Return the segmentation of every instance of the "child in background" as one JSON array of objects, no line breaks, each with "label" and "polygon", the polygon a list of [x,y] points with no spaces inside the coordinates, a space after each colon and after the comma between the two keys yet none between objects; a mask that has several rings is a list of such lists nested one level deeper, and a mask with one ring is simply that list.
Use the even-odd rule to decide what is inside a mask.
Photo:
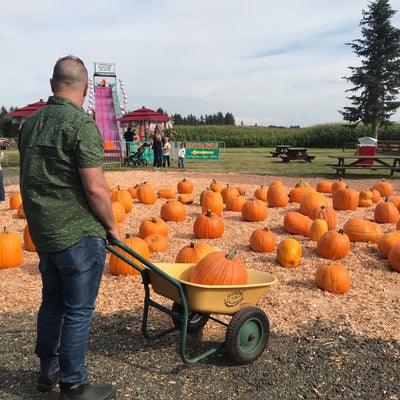
[{"label": "child in background", "polygon": [[183,141],[180,145],[180,148],[178,152],[178,168],[184,168],[184,162],[186,150],[185,149]]},{"label": "child in background", "polygon": [[4,157],[4,153],[2,151],[0,154],[0,203],[4,203],[5,199],[5,190],[3,180],[3,174],[1,165],[1,161]]},{"label": "child in background", "polygon": [[162,166],[165,167],[166,167],[167,164],[169,168],[170,166],[170,160],[171,144],[169,143],[169,139],[168,137],[164,137],[163,154],[163,162]]}]

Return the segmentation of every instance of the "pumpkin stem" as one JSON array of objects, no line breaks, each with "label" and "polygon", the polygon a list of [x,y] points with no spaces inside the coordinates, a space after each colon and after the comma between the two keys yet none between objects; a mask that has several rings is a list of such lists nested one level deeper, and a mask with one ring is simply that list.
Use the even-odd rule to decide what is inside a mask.
[{"label": "pumpkin stem", "polygon": [[191,242],[189,246],[191,247],[189,248],[195,248],[195,243],[193,242]]},{"label": "pumpkin stem", "polygon": [[208,217],[210,217],[212,213],[210,209],[207,210],[205,215]]},{"label": "pumpkin stem", "polygon": [[235,256],[237,251],[236,248],[232,248],[229,252],[230,253],[226,254],[226,259],[231,260],[233,260]]}]

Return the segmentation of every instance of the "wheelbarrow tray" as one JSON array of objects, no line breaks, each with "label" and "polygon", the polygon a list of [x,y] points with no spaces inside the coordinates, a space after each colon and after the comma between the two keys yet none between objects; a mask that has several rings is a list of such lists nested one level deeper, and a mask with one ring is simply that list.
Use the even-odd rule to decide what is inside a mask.
[{"label": "wheelbarrow tray", "polygon": [[[179,281],[183,285],[189,310],[204,313],[229,314],[234,314],[241,308],[252,305],[256,305],[266,290],[268,286],[275,284],[278,281],[269,273],[248,268],[246,268],[248,276],[248,283],[239,285],[209,285],[197,284],[189,282],[189,278],[195,264],[177,263],[156,263],[155,265],[166,274]],[[176,287],[168,281],[160,274],[151,269],[148,269],[151,284],[154,292],[170,299],[177,303],[181,303],[181,298]]]}]

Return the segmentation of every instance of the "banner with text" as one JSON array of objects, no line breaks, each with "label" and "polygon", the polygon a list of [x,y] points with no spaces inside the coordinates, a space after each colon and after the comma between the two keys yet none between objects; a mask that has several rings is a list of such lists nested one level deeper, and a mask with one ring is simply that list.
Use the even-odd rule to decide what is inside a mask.
[{"label": "banner with text", "polygon": [[211,142],[185,142],[186,152],[185,157],[190,160],[214,160],[219,158],[219,142]]}]

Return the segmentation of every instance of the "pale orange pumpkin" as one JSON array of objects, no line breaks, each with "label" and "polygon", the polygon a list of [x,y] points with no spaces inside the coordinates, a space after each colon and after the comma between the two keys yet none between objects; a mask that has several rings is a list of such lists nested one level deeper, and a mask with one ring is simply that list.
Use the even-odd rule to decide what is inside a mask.
[{"label": "pale orange pumpkin", "polygon": [[126,215],[125,208],[119,201],[112,201],[111,204],[112,208],[112,212],[115,220],[118,222],[123,222],[125,218]]},{"label": "pale orange pumpkin", "polygon": [[267,202],[270,208],[271,207],[285,207],[287,206],[289,202],[289,198],[286,190],[283,184],[271,184],[268,189],[267,196]]},{"label": "pale orange pumpkin", "polygon": [[277,250],[277,260],[280,265],[285,268],[294,268],[299,265],[302,254],[302,247],[300,243],[296,240],[292,238],[286,238],[281,241],[278,245]]},{"label": "pale orange pumpkin", "polygon": [[222,189],[221,194],[223,201],[223,203],[226,203],[227,199],[230,199],[228,198],[239,196],[239,192],[237,188],[228,184],[227,184],[225,188]]},{"label": "pale orange pumpkin", "polygon": [[335,210],[356,210],[358,206],[359,200],[359,195],[357,191],[353,188],[346,186],[345,188],[339,189],[334,192],[332,196],[332,205]]},{"label": "pale orange pumpkin", "polygon": [[23,235],[23,239],[25,250],[31,252],[36,252],[36,248],[31,238],[28,226],[27,224],[24,229]]},{"label": "pale orange pumpkin", "polygon": [[318,242],[318,241],[322,235],[328,231],[328,225],[327,223],[324,219],[320,218],[316,218],[318,219],[314,219],[310,227],[309,234],[309,239],[313,241]]},{"label": "pale orange pumpkin", "polygon": [[265,202],[267,202],[267,200],[268,186],[261,185],[261,186],[254,191],[254,197],[257,199],[261,200]]},{"label": "pale orange pumpkin", "polygon": [[316,191],[321,193],[330,194],[332,193],[332,182],[324,180],[320,180],[316,185]]},{"label": "pale orange pumpkin", "polygon": [[209,186],[210,188],[211,189],[217,192],[221,192],[223,188],[223,184],[220,182],[214,179],[213,179]]},{"label": "pale orange pumpkin", "polygon": [[10,209],[18,210],[19,207],[22,203],[22,197],[20,192],[15,192],[17,193],[13,193],[10,197],[9,203]]},{"label": "pale orange pumpkin", "polygon": [[112,193],[111,198],[112,201],[117,201],[121,203],[124,207],[125,208],[125,212],[128,213],[132,210],[133,206],[132,196],[128,190],[120,189],[118,186],[118,189]]},{"label": "pale orange pumpkin", "polygon": [[348,185],[341,179],[338,180],[332,183],[332,194],[333,194],[339,189],[345,188]]},{"label": "pale orange pumpkin", "polygon": [[140,202],[147,205],[150,205],[155,203],[157,199],[157,195],[152,185],[151,184],[147,182],[143,182],[138,186],[137,191],[137,197],[139,201]]},{"label": "pale orange pumpkin", "polygon": [[370,190],[364,189],[359,192],[359,200],[358,207],[370,207],[373,205],[372,196],[372,190]]},{"label": "pale orange pumpkin", "polygon": [[203,213],[209,210],[214,213],[220,216],[222,213],[224,205],[223,199],[221,194],[222,193],[211,189],[202,192],[203,194],[201,198],[201,203],[202,211]]},{"label": "pale orange pumpkin", "polygon": [[191,193],[182,193],[178,195],[177,200],[183,204],[191,204],[193,203],[195,199],[193,194]]},{"label": "pale orange pumpkin", "polygon": [[288,196],[290,202],[300,203],[301,200],[305,194],[316,191],[311,187],[309,186],[307,187],[298,187],[291,189]]},{"label": "pale orange pumpkin", "polygon": [[227,211],[234,211],[241,212],[243,207],[243,205],[247,200],[248,199],[244,196],[240,195],[239,196],[228,198],[225,205]]}]

